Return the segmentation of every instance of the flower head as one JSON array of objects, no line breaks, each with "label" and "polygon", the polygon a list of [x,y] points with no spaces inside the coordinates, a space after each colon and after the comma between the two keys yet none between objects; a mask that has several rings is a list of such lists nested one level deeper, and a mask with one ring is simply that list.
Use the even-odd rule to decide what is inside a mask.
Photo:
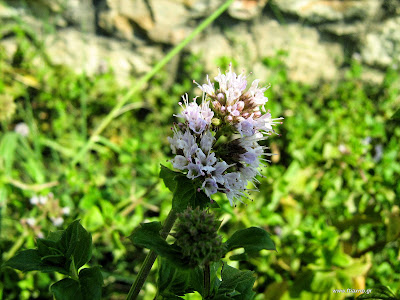
[{"label": "flower head", "polygon": [[190,207],[178,215],[178,221],[175,228],[175,232],[171,234],[176,240],[175,244],[181,249],[183,258],[187,260],[189,266],[194,267],[207,264],[213,261],[218,261],[223,255],[225,251],[225,246],[222,242],[222,237],[217,234],[221,222],[215,219],[214,215],[198,208],[195,209]]},{"label": "flower head", "polygon": [[171,161],[175,168],[185,173],[187,178],[194,180],[198,187],[209,197],[218,192],[226,193],[231,205],[247,196],[247,183],[257,181],[255,176],[260,175],[259,168],[262,162],[270,160],[264,159],[266,147],[259,145],[259,141],[267,139],[274,131],[273,127],[281,123],[282,118],[272,118],[270,112],[265,110],[264,106],[269,99],[263,95],[267,87],[259,87],[259,80],[254,80],[249,87],[246,77],[243,73],[238,75],[232,71],[232,65],[224,75],[220,72],[215,78],[215,83],[211,82],[207,75],[207,84],[196,84],[203,92],[202,102],[197,104],[197,97],[190,103],[187,93],[182,98],[184,103],[179,103],[182,108],[182,112],[176,116],[185,121],[173,127],[173,137],[169,139],[172,151],[175,156]]}]

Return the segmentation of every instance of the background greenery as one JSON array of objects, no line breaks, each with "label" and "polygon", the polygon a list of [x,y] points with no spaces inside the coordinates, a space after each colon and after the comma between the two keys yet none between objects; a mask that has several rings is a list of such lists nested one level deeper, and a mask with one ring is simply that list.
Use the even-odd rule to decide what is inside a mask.
[{"label": "background greenery", "polygon": [[[263,227],[272,234],[278,250],[261,252],[261,256],[239,264],[240,268],[254,270],[257,275],[255,289],[259,294],[258,299],[353,299],[353,294],[333,294],[332,289],[365,289],[387,284],[394,292],[400,289],[400,257],[399,246],[400,224],[399,195],[400,161],[399,156],[400,128],[390,119],[400,104],[398,71],[389,69],[381,86],[370,86],[361,82],[362,67],[354,60],[346,62],[349,69],[346,79],[333,83],[327,82],[311,87],[288,81],[282,58],[286,53],[278,52],[276,56],[265,58],[263,63],[274,75],[261,81],[272,85],[267,94],[270,100],[267,104],[273,115],[286,117],[284,123],[277,130],[282,136],[273,136],[266,143],[277,156],[263,171],[264,178],[260,178],[259,193],[252,193],[253,202],[232,208],[224,197],[215,197],[222,209],[216,211],[223,222],[220,232],[226,237],[236,230],[252,226]],[[161,163],[172,157],[167,139],[181,95],[186,92],[193,96],[199,94],[191,80],[203,82],[206,77],[197,57],[182,55],[179,76],[174,84],[168,84],[168,74],[162,71],[150,82],[145,90],[133,97],[106,129],[93,148],[78,165],[70,163],[96,127],[127,90],[119,87],[111,71],[91,77],[75,74],[66,68],[49,63],[39,67],[33,64],[34,57],[45,53],[19,31],[19,49],[9,58],[0,48],[0,204],[1,212],[0,243],[0,264],[22,249],[35,247],[35,238],[66,226],[76,219],[93,235],[94,253],[90,265],[101,265],[105,282],[103,292],[104,299],[124,299],[146,254],[145,250],[135,248],[126,238],[140,222],[164,219],[171,206],[171,194],[158,178]],[[49,285],[63,276],[56,274],[22,273],[12,269],[2,269],[0,275],[0,299],[21,299],[50,298]],[[145,287],[145,299],[153,299],[155,292],[155,275],[153,271]],[[22,122],[28,125],[30,133],[25,137],[15,131],[16,125]],[[30,200],[33,196],[47,196],[46,204],[33,205]],[[214,62],[224,70],[231,59],[226,57]],[[65,221],[57,227],[57,216]]]}]

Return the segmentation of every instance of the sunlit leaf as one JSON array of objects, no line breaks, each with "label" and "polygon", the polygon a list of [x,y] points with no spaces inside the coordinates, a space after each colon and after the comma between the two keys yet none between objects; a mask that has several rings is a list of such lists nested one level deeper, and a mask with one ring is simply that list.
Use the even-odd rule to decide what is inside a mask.
[{"label": "sunlit leaf", "polygon": [[234,249],[240,248],[244,248],[245,252],[249,253],[249,254],[260,251],[264,249],[269,250],[276,250],[274,243],[270,237],[269,233],[262,229],[257,227],[252,227],[236,231],[226,242],[227,252],[228,252]]}]

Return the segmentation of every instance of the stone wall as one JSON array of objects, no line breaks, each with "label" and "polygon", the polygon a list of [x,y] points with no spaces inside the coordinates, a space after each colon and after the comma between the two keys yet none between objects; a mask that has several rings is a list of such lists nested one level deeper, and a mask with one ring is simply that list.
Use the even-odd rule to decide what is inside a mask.
[{"label": "stone wall", "polygon": [[[315,85],[322,81],[335,81],[343,76],[349,58],[357,58],[365,67],[364,80],[380,83],[386,67],[398,67],[400,56],[400,0],[236,0],[224,14],[186,47],[184,52],[200,54],[207,71],[214,75],[216,71],[216,59],[225,56],[234,58],[242,67],[254,72],[259,76],[268,76],[260,61],[267,56],[274,56],[278,50],[285,50],[288,54],[285,59],[290,79]],[[129,78],[140,76],[150,69],[166,52],[185,38],[191,31],[225,1],[219,0],[7,0],[0,3],[0,24],[9,24],[22,21],[45,46],[46,51],[53,62],[68,65],[77,71],[96,72],[108,65],[113,68],[122,85],[129,83]],[[7,31],[7,26],[2,26],[0,43],[11,54],[16,48],[15,36]],[[177,72],[176,63],[168,66],[171,72]]]}]

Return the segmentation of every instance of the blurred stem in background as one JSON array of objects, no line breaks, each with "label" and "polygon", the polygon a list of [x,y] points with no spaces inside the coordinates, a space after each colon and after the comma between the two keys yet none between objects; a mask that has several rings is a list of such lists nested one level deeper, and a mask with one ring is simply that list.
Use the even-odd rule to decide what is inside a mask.
[{"label": "blurred stem in background", "polygon": [[99,136],[107,126],[116,116],[120,115],[119,112],[125,103],[136,93],[156,74],[196,36],[204,30],[232,4],[234,0],[227,0],[222,6],[202,22],[194,31],[175,47],[145,75],[126,93],[102,121],[72,161],[73,166],[81,161],[86,153],[90,150],[94,143],[98,140]]}]

